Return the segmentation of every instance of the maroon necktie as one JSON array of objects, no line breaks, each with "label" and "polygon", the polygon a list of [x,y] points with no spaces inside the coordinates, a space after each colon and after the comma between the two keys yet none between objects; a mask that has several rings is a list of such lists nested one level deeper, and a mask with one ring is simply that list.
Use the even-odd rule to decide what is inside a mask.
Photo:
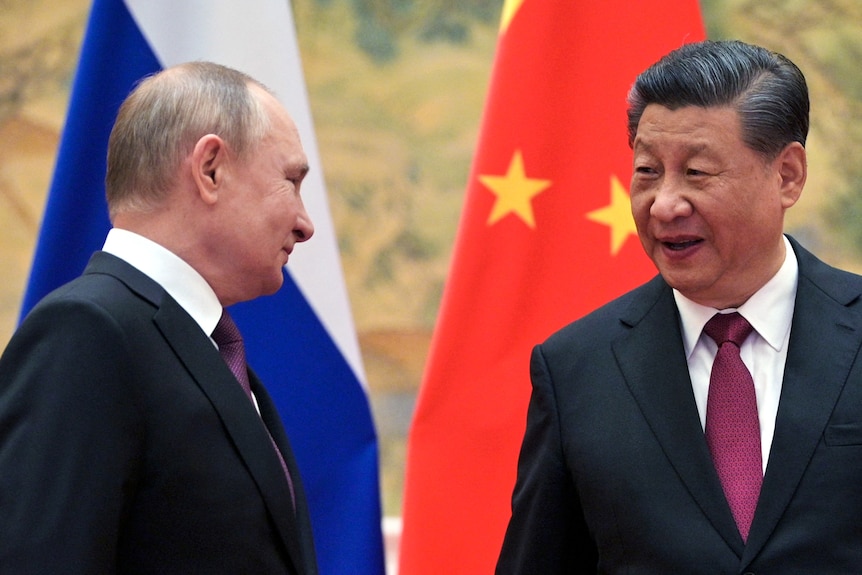
[{"label": "maroon necktie", "polygon": [[[218,346],[219,352],[227,365],[238,381],[248,397],[253,401],[248,375],[242,336],[227,310],[223,310],[222,315],[212,334],[212,338]],[[281,453],[271,435],[266,429],[271,441],[286,476],[292,499],[295,508],[295,499],[293,483],[285,462]]]},{"label": "maroon necktie", "polygon": [[762,460],[759,421],[753,379],[740,357],[740,346],[754,329],[738,312],[727,314],[715,314],[704,327],[704,332],[715,341],[719,348],[712,367],[708,395],[706,422],[706,439],[726,497],[743,540],[747,539],[762,484]]}]

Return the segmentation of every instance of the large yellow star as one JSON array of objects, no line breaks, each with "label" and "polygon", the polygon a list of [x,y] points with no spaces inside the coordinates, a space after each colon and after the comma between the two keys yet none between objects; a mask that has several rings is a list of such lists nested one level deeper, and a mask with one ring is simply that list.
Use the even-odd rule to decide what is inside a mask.
[{"label": "large yellow star", "polygon": [[491,225],[510,213],[515,213],[531,228],[535,228],[535,222],[531,203],[531,199],[552,185],[550,180],[534,179],[526,177],[521,150],[516,150],[513,156],[505,176],[480,175],[478,178],[497,198],[487,223]]},{"label": "large yellow star", "polygon": [[630,234],[637,235],[637,230],[631,212],[630,199],[627,191],[616,176],[611,175],[611,201],[610,205],[587,214],[587,219],[609,226],[611,230],[611,254],[616,256]]}]

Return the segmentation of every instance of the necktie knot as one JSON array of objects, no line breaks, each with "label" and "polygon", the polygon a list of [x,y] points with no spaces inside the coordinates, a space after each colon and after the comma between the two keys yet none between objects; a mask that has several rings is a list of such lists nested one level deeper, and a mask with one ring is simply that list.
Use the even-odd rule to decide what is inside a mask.
[{"label": "necktie knot", "polygon": [[732,342],[739,348],[745,340],[752,332],[753,328],[747,320],[737,312],[726,314],[717,313],[708,321],[703,330],[708,336],[714,340],[719,347],[726,342]]},{"label": "necktie knot", "polygon": [[238,328],[227,311],[223,310],[222,314],[212,334],[212,338],[216,343],[220,349],[225,346],[238,345],[242,345],[242,337]]},{"label": "necktie knot", "polygon": [[251,396],[251,391],[246,369],[246,361],[243,340],[238,328],[227,311],[223,310],[222,315],[211,336],[218,346],[220,355],[239,382],[247,395]]}]

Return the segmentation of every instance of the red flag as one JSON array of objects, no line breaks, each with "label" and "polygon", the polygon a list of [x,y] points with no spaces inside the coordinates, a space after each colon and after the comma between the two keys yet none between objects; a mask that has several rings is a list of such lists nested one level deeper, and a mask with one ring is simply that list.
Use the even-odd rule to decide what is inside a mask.
[{"label": "red flag", "polygon": [[670,50],[705,37],[697,0],[614,0],[599,2],[567,0],[506,0],[491,83],[449,277],[410,434],[399,574],[492,574],[510,514],[510,503],[530,392],[529,365],[530,349],[557,329],[652,277],[657,271],[640,248],[627,197],[632,164],[626,129],[626,95],[637,74]]}]

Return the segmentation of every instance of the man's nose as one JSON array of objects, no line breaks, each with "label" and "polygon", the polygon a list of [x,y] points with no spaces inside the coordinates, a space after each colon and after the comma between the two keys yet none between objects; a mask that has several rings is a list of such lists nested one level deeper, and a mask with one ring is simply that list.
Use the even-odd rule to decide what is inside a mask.
[{"label": "man's nose", "polygon": [[671,221],[679,217],[684,217],[691,214],[692,210],[692,206],[688,199],[685,186],[678,178],[665,176],[657,189],[653,203],[650,209],[651,216],[662,221]]},{"label": "man's nose", "polygon": [[298,242],[303,242],[309,239],[314,233],[314,226],[310,217],[303,204],[300,209],[294,231],[294,234]]}]

